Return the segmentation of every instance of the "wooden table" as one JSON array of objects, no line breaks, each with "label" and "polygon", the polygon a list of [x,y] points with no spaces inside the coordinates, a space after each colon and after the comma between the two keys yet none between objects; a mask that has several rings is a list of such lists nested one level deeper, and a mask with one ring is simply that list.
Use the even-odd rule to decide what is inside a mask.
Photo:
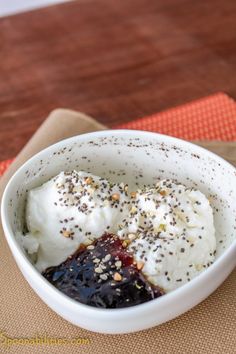
[{"label": "wooden table", "polygon": [[219,91],[225,91],[236,99],[236,0],[206,0],[202,1],[188,0],[79,0],[6,18],[0,19],[0,159],[6,159],[15,155],[52,109],[59,107],[66,107],[86,112],[100,121],[111,126],[124,121],[149,114]]}]

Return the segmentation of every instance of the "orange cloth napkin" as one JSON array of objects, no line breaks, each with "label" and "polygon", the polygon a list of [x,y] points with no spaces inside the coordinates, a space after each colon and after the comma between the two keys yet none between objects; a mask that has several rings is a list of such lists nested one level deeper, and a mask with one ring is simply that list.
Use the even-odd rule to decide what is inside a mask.
[{"label": "orange cloth napkin", "polygon": [[232,141],[236,141],[236,102],[225,93],[217,93],[212,95],[193,101],[177,107],[172,108],[156,114],[129,122],[124,124],[120,124],[117,128],[125,128],[151,131],[174,136],[180,138],[187,140],[211,140]]},{"label": "orange cloth napkin", "polygon": [[[220,92],[215,94],[205,97],[183,105],[173,108],[139,119],[134,120],[114,127],[115,128],[146,130],[174,136],[188,140],[209,140],[232,141],[236,140],[236,102],[226,94]],[[8,167],[12,161],[12,159],[0,162],[0,177]]]}]

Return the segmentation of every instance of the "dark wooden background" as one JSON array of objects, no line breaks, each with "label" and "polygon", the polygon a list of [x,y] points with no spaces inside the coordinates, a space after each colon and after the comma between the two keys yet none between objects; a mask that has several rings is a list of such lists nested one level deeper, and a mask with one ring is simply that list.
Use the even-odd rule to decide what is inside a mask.
[{"label": "dark wooden background", "polygon": [[171,107],[219,91],[225,91],[236,99],[236,0],[199,0],[79,0],[1,19],[0,20],[0,159],[12,158],[16,154],[52,109],[59,107],[65,107],[83,111],[110,126]]}]

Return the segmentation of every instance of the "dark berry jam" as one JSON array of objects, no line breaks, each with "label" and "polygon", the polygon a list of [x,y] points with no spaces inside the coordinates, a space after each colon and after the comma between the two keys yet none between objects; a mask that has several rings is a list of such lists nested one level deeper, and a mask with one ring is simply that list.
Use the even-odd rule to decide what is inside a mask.
[{"label": "dark berry jam", "polygon": [[63,263],[58,266],[49,268],[42,274],[46,279],[62,292],[72,298],[82,303],[92,306],[102,308],[119,308],[137,305],[158,297],[165,293],[159,288],[152,286],[146,279],[134,261],[132,254],[128,252],[124,243],[116,235],[110,234],[105,234],[91,245],[87,246],[81,246],[77,252],[71,256]]}]

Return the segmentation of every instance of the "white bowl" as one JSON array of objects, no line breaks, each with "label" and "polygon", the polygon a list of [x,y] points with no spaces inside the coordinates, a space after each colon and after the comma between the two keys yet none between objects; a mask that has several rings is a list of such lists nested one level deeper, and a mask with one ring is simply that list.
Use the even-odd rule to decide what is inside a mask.
[{"label": "white bowl", "polygon": [[[111,130],[80,135],[60,142],[47,148],[31,158],[16,172],[7,185],[3,196],[1,209],[2,221],[6,238],[17,263],[24,276],[31,286],[46,304],[64,318],[74,324],[89,330],[105,333],[126,333],[146,329],[172,319],[188,310],[203,300],[221,284],[233,269],[236,263],[235,220],[236,210],[236,172],[234,167],[213,153],[187,142],[167,136],[146,132],[123,130]],[[68,297],[51,285],[32,265],[17,241],[17,234],[22,231],[24,215],[24,207],[27,190],[40,185],[63,170],[70,170],[74,168],[91,172],[115,181],[122,181],[130,183],[148,184],[156,182],[158,178],[174,178],[186,185],[196,187],[209,197],[214,210],[214,220],[216,229],[217,245],[216,262],[194,279],[176,290],[156,299],[140,305],[122,309],[99,309],[82,304]]]}]

